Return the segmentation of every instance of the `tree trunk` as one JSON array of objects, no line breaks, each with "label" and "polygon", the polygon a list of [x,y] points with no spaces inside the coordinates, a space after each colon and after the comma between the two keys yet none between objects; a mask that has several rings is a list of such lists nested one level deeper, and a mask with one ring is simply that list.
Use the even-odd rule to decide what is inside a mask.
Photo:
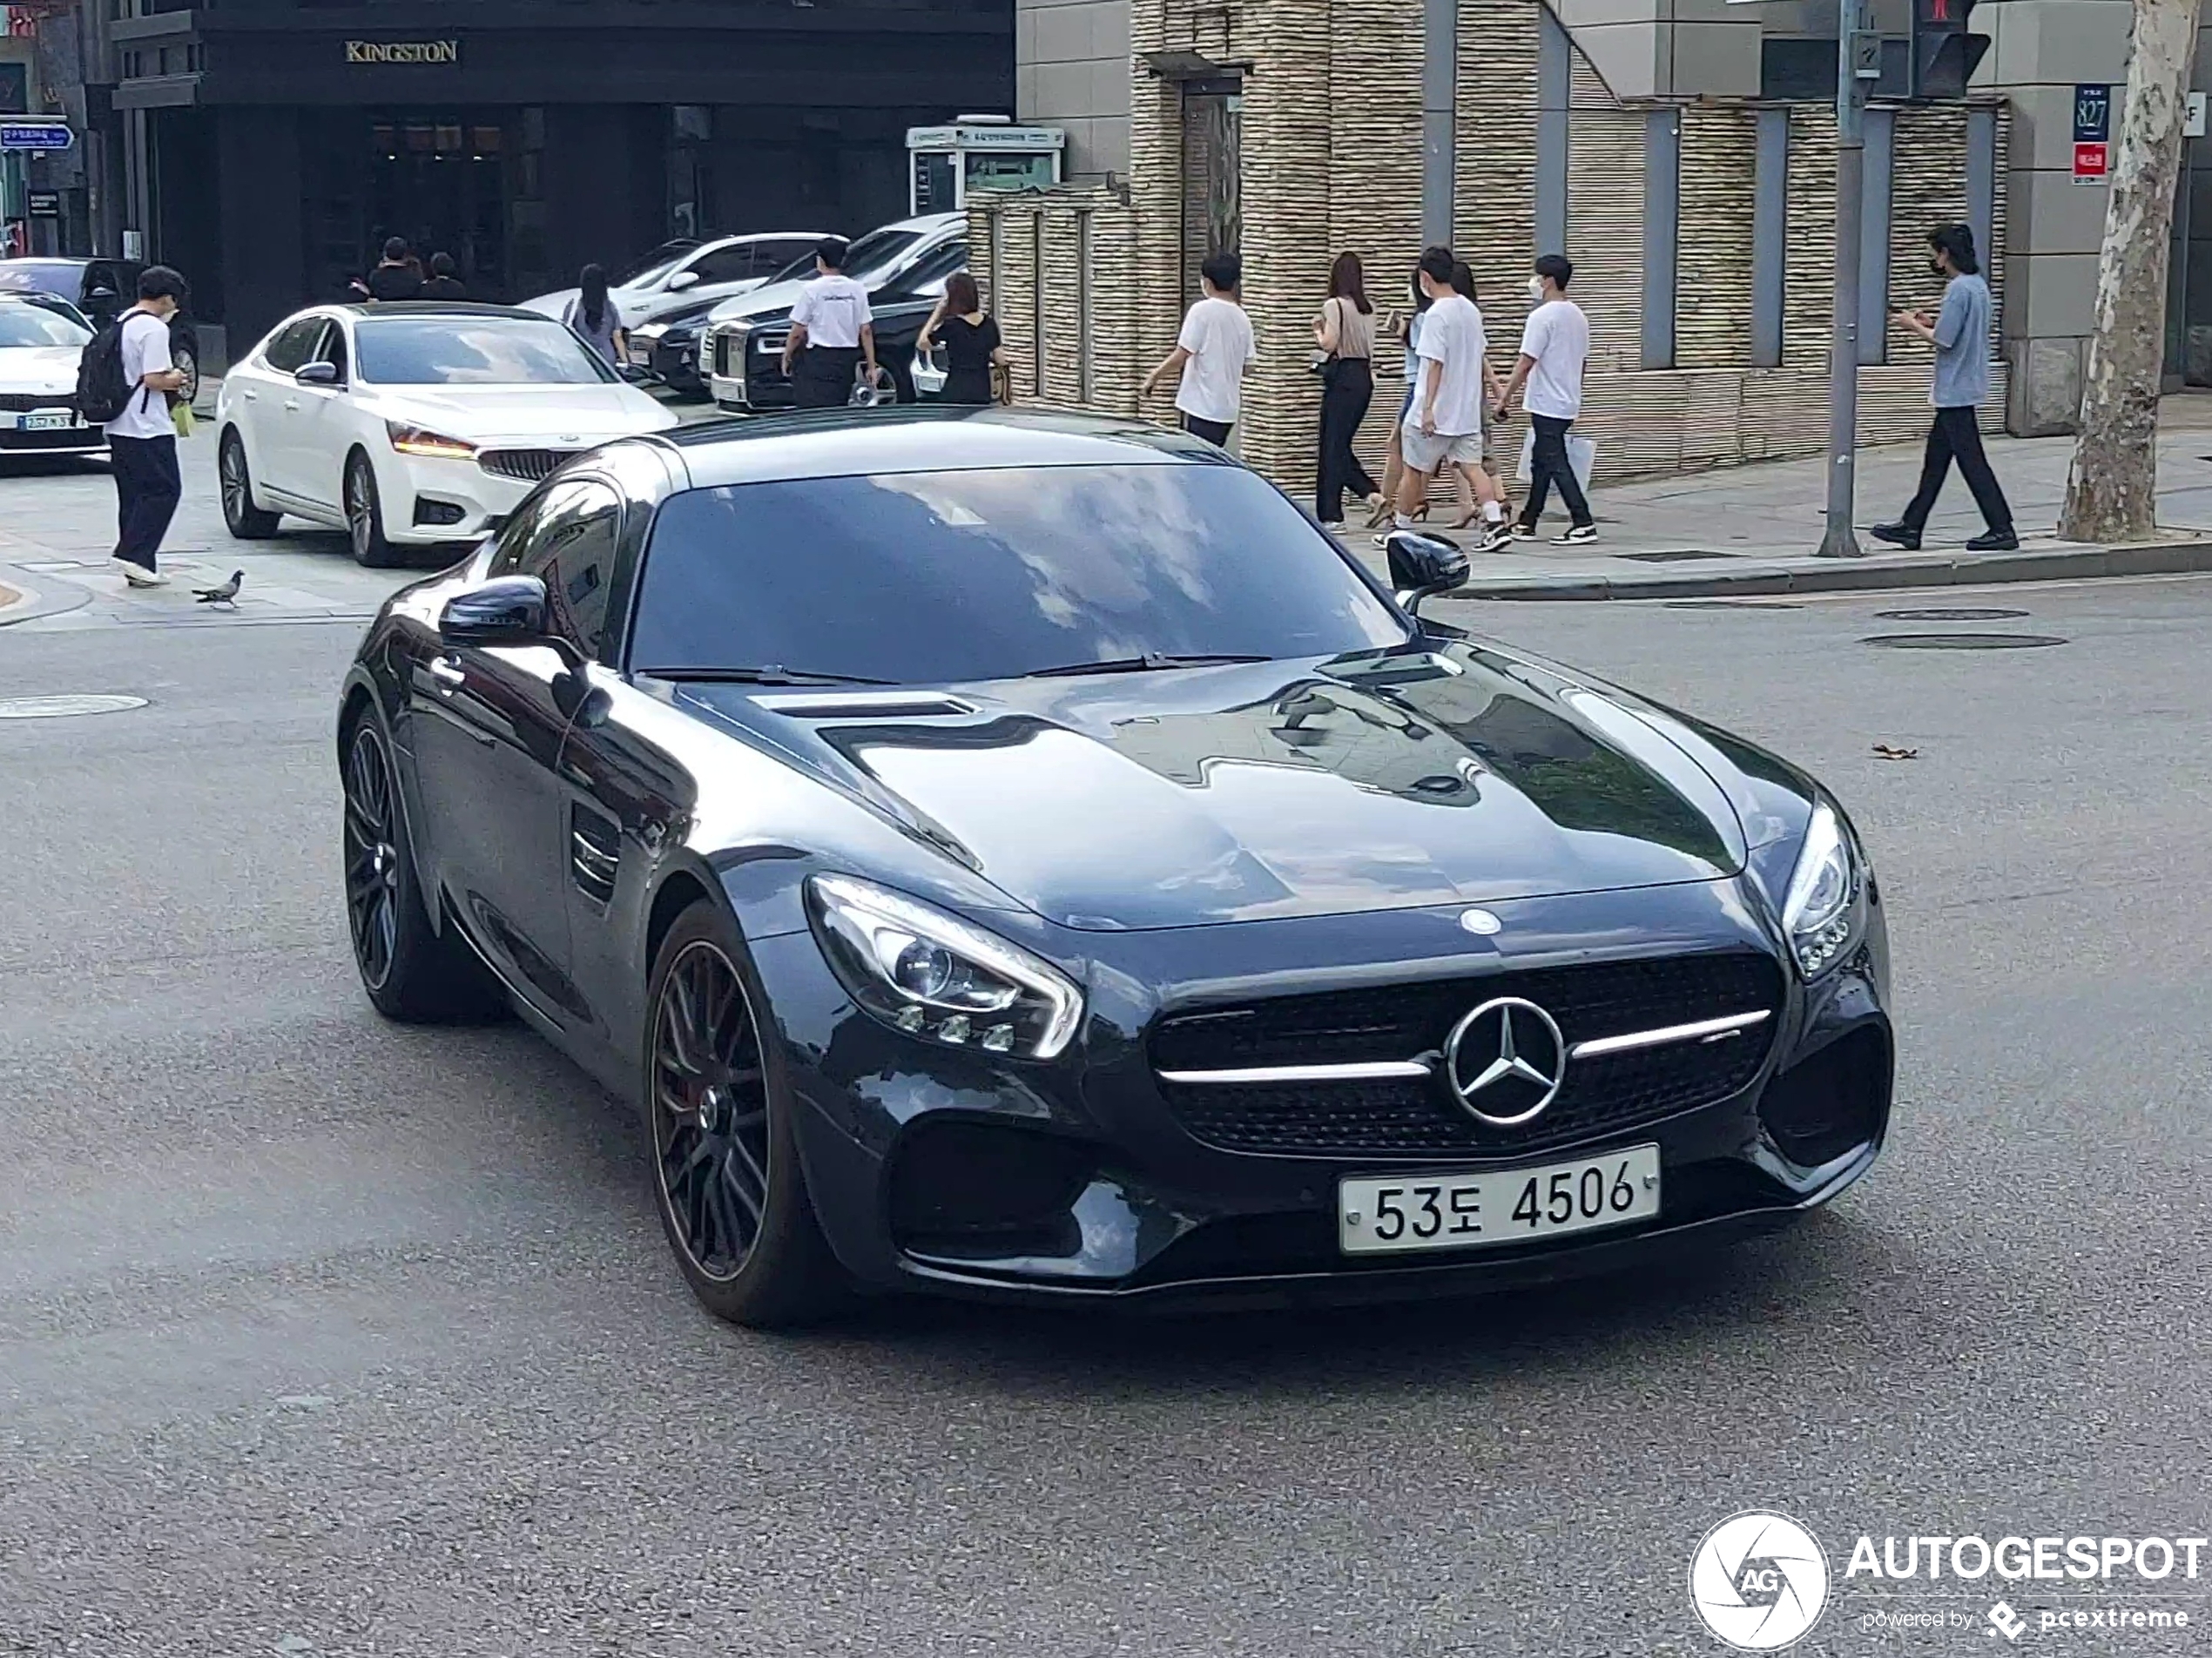
[{"label": "tree trunk", "polygon": [[2171,219],[2182,156],[2185,103],[2195,41],[2199,0],[2134,0],[2128,77],[2101,258],[2094,330],[2089,353],[2080,436],[2074,456],[2059,533],[2068,540],[2097,543],[2145,539],[2155,531],[2156,421],[2162,365]]}]

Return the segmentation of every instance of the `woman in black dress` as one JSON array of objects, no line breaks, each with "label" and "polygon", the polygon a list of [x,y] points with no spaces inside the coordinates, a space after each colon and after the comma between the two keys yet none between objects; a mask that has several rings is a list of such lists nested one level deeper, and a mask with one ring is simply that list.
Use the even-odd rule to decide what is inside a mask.
[{"label": "woman in black dress", "polygon": [[948,374],[939,401],[945,403],[981,405],[993,403],[992,367],[1008,361],[996,321],[985,312],[972,274],[962,270],[949,277],[946,292],[918,339],[917,350],[926,356],[938,342],[945,346]]}]

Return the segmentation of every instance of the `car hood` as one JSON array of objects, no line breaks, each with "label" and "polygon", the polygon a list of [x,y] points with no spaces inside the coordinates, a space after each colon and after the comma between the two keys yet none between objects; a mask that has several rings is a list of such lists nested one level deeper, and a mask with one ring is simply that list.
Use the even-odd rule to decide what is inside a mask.
[{"label": "car hood", "polygon": [[1501,652],[1458,646],[1310,665],[1275,663],[1103,677],[997,682],[954,693],[971,711],[862,718],[789,703],[772,713],[737,687],[695,687],[687,692],[722,710],[946,848],[1018,903],[1067,927],[1099,930],[1173,927],[1614,890],[1733,877],[1744,867],[1744,835],[1723,789],[1656,725],[1617,700]]},{"label": "car hood", "polygon": [[385,418],[415,423],[449,435],[477,441],[549,440],[563,447],[666,428],[678,422],[676,413],[628,384],[558,386],[535,384],[376,388],[374,411]]},{"label": "car hood", "polygon": [[805,283],[798,280],[767,283],[718,304],[711,313],[711,322],[719,323],[740,319],[753,321],[787,313],[797,302]]},{"label": "car hood", "polygon": [[24,347],[0,348],[0,392],[38,394],[74,393],[82,349],[79,346],[60,347]]}]

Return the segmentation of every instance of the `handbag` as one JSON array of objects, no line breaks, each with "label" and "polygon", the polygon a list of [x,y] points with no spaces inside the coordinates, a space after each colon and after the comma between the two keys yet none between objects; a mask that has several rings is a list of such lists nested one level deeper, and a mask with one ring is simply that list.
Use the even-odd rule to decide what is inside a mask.
[{"label": "handbag", "polygon": [[[1325,386],[1331,383],[1339,358],[1334,353],[1324,351],[1317,347],[1309,364],[1309,372],[1320,378]],[[1342,300],[1332,297],[1325,303],[1325,313],[1330,306],[1341,307]],[[1341,341],[1344,325],[1343,314],[1340,308],[1338,313],[1339,334]]]}]

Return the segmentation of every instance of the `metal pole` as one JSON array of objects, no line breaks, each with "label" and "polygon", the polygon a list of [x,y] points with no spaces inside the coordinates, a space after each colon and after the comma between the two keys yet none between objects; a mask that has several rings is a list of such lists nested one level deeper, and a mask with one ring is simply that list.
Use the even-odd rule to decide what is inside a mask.
[{"label": "metal pole", "polygon": [[1865,139],[1863,117],[1867,84],[1879,70],[1879,39],[1865,28],[1865,0],[1841,0],[1838,22],[1838,150],[1834,300],[1830,376],[1830,441],[1825,532],[1817,555],[1828,557],[1864,556],[1854,529],[1856,423],[1860,353],[1859,331],[1861,250],[1864,231]]}]

